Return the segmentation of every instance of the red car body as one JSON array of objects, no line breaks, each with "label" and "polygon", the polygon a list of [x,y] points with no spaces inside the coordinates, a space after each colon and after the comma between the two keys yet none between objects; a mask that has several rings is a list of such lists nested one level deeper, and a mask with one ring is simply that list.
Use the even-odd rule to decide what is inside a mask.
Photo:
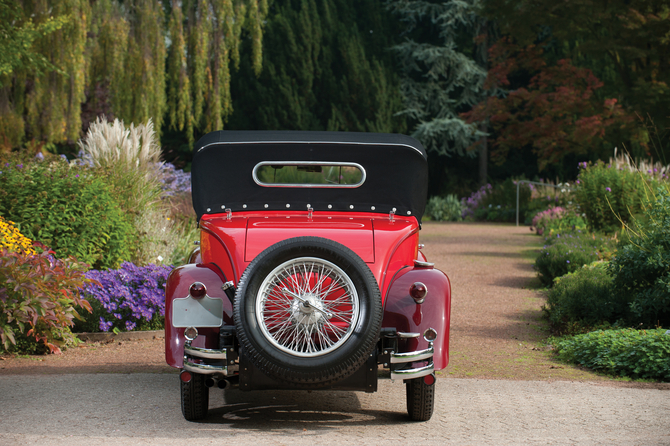
[{"label": "red car body", "polygon": [[[401,135],[339,134],[326,132],[216,132],[203,138],[197,145],[193,168],[194,205],[199,218],[200,236],[198,251],[192,256],[193,263],[174,269],[166,286],[166,363],[182,370],[182,409],[187,420],[205,417],[207,409],[202,402],[207,390],[202,385],[222,387],[232,383],[241,389],[319,389],[319,388],[376,391],[379,366],[390,369],[390,378],[403,379],[408,385],[408,409],[413,420],[430,419],[434,399],[435,372],[446,367],[449,361],[450,279],[426,260],[419,246],[420,219],[425,205],[425,152],[417,141]],[[281,258],[313,259],[313,254],[299,256],[301,242],[314,252],[331,247],[358,262],[356,267],[373,278],[368,280],[379,310],[365,308],[364,299],[367,293],[361,289],[343,311],[336,303],[344,298],[337,293],[330,304],[325,293],[290,291],[283,285],[275,301],[287,302],[281,320],[263,316],[277,313],[269,303],[273,288],[265,298],[260,290],[251,292],[245,288],[254,280],[254,272],[273,259],[272,251],[278,251]],[[276,173],[285,167],[293,167],[307,175],[327,170],[360,169],[359,185],[266,183],[259,179],[259,168]],[[378,310],[380,322],[370,335],[375,343],[345,372],[326,365],[328,356],[365,336],[351,328],[355,324],[348,319],[356,310],[366,317]],[[218,174],[211,168],[222,160],[239,157],[238,180],[221,177],[225,186],[212,178]],[[390,153],[386,165],[392,165],[399,176],[392,182],[375,184],[375,181],[388,181],[383,171],[375,171],[378,152],[401,150],[396,161]],[[308,345],[299,348],[285,339],[276,325],[301,328]],[[330,346],[327,339],[318,347],[313,340],[324,336],[329,325],[336,331],[346,329],[349,337]],[[281,352],[265,358],[263,352],[250,352],[257,336],[264,346],[259,351],[275,345]],[[212,322],[199,327],[194,314],[223,313]],[[404,168],[411,161],[423,178],[403,178]],[[396,207],[384,203],[393,203],[394,187],[399,196],[410,190],[410,197]],[[297,254],[281,257],[283,245],[292,243]],[[315,281],[331,280],[327,274],[310,279],[315,290]],[[311,362],[325,371],[310,375]],[[306,378],[293,380],[292,366]],[[205,299],[198,295],[200,285],[207,289]],[[360,330],[368,330],[366,321],[357,321]],[[352,267],[336,269],[344,273],[344,281]],[[237,192],[227,190],[236,184],[243,184]],[[361,155],[361,144],[371,152]],[[250,322],[247,325],[239,320],[244,316]],[[232,202],[232,208],[218,202]],[[379,204],[369,204],[379,196]],[[366,191],[361,185],[372,184]]]}]

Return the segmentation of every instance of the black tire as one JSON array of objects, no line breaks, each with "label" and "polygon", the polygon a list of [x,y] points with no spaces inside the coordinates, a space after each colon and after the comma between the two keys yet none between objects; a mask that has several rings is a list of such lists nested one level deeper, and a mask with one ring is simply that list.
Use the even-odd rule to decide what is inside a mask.
[{"label": "black tire", "polygon": [[405,381],[406,385],[407,408],[409,416],[412,421],[428,421],[432,416],[434,410],[435,392],[436,382],[431,385],[426,385],[423,378],[417,378]]},{"label": "black tire", "polygon": [[240,280],[236,295],[234,310],[235,324],[242,351],[256,367],[272,378],[304,387],[324,387],[347,377],[357,370],[367,359],[378,341],[382,318],[381,296],[376,280],[363,260],[347,247],[328,239],[316,237],[298,237],[279,242],[260,253],[248,267]]},{"label": "black tire", "polygon": [[205,386],[205,376],[198,374],[192,374],[192,379],[187,383],[180,380],[181,388],[181,406],[183,415],[186,420],[191,421],[201,420],[206,418],[208,412],[209,398],[209,388]]}]

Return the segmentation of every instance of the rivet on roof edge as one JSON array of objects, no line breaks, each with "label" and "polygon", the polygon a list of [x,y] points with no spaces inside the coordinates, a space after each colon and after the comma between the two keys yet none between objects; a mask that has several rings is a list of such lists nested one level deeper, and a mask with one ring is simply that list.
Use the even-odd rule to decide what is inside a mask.
[{"label": "rivet on roof edge", "polygon": [[375,211],[374,210],[376,209],[375,206],[371,206],[371,210]]},{"label": "rivet on roof edge", "polygon": [[225,209],[225,205],[223,205],[222,204],[221,209]]},{"label": "rivet on roof edge", "polygon": [[330,203],[328,206],[328,209],[332,209],[332,205]]},{"label": "rivet on roof edge", "polygon": [[290,208],[290,204],[286,204],[286,208]]},{"label": "rivet on roof edge", "polygon": [[350,205],[350,207],[349,205],[350,209],[354,209],[354,205]]},{"label": "rivet on roof edge", "polygon": [[264,208],[268,208],[270,206],[268,204],[264,204]]},{"label": "rivet on roof edge", "polygon": [[407,215],[411,215],[411,211],[407,211]]},{"label": "rivet on roof edge", "polygon": [[207,208],[207,212],[211,212],[211,208]]},{"label": "rivet on roof edge", "polygon": [[243,204],[243,208],[245,208],[246,210],[247,206],[246,204],[245,204]]}]

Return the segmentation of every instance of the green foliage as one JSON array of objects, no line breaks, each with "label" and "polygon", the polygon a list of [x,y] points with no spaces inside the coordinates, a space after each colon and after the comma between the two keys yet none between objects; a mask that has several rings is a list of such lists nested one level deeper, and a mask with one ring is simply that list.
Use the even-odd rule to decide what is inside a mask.
[{"label": "green foliage", "polygon": [[303,1],[277,0],[273,4],[264,29],[263,69],[257,77],[249,61],[241,60],[239,73],[231,77],[235,108],[228,127],[237,129],[363,131],[396,133],[405,131],[404,119],[395,115],[402,107],[402,100],[387,48],[395,37],[388,15],[384,10],[380,0],[307,0]]},{"label": "green foliage", "polygon": [[232,108],[230,89],[230,64],[238,66],[240,41],[248,36],[253,68],[258,74],[262,57],[262,26],[268,8],[267,0],[196,0],[173,2],[150,0],[22,0],[15,2],[0,0],[0,148],[6,150],[17,147],[26,140],[39,143],[72,143],[80,136],[82,128],[99,116],[117,117],[128,122],[145,122],[151,118],[160,132],[166,110],[171,125],[184,131],[192,142],[194,129],[205,131],[221,129]]},{"label": "green foliage", "polygon": [[600,260],[608,259],[615,248],[615,242],[605,237],[576,231],[560,234],[547,238],[546,243],[537,258],[534,266],[542,283],[547,286],[552,286],[554,279],[579,269],[584,265]]},{"label": "green foliage", "polygon": [[549,289],[547,302],[543,309],[548,317],[552,330],[559,334],[588,331],[589,328],[600,326],[605,323],[615,323],[626,316],[628,308],[626,300],[615,293],[612,276],[608,274],[606,262],[596,262],[585,266],[556,279],[553,288]]},{"label": "green foliage", "polygon": [[450,194],[445,197],[435,196],[430,198],[427,204],[425,214],[433,221],[462,221],[462,206],[456,195]]},{"label": "green foliage", "polygon": [[573,210],[556,207],[552,207],[535,215],[532,221],[532,227],[535,227],[538,235],[551,236],[557,234],[564,234],[579,231],[585,231],[587,227],[586,221]]},{"label": "green foliage", "polygon": [[[18,35],[10,33],[7,55],[10,59],[11,71],[1,76],[0,85],[0,146],[6,150],[16,146],[26,139],[34,139],[47,143],[77,139],[81,128],[80,109],[79,104],[84,102],[85,62],[84,52],[86,40],[86,31],[90,10],[88,0],[19,0],[17,9],[13,6],[5,10],[12,18],[7,23]],[[27,41],[20,42],[15,39],[26,37]],[[7,36],[3,31],[0,35]]]},{"label": "green foliage", "polygon": [[[463,199],[464,217],[472,217],[478,221],[513,222],[516,220],[516,200],[517,188],[516,181],[511,178],[507,178],[504,182],[499,184],[494,187],[489,184],[481,188],[466,199]],[[519,209],[520,219],[523,220],[531,200],[531,190],[526,183],[519,186]]]},{"label": "green foliage", "polygon": [[21,5],[15,1],[7,0],[0,0],[0,87],[3,87],[3,80],[16,69],[23,70],[31,69],[38,73],[57,69],[43,55],[36,52],[33,46],[35,41],[62,28],[68,22],[68,17],[62,16],[49,17],[41,23],[35,24],[31,17],[24,17]]},{"label": "green foliage", "polygon": [[574,194],[580,208],[585,215],[591,229],[595,230],[612,231],[622,227],[622,223],[630,222],[634,215],[641,213],[647,200],[648,187],[645,179],[640,173],[621,168],[617,168],[598,160],[595,164],[582,164]]},{"label": "green foliage", "polygon": [[60,259],[72,255],[80,261],[98,268],[114,267],[131,258],[136,235],[127,215],[123,213],[117,203],[118,197],[103,178],[94,174],[90,168],[72,165],[63,160],[35,162],[23,165],[14,158],[2,167],[0,178],[0,214],[16,223],[24,235],[51,248]]},{"label": "green foliage", "polygon": [[670,381],[670,336],[665,329],[647,330],[619,329],[621,330],[602,330],[557,340],[554,344],[555,350],[559,359],[617,376],[664,381]]},{"label": "green foliage", "polygon": [[60,348],[76,344],[76,339],[70,331],[74,318],[81,318],[75,308],[79,307],[90,311],[91,307],[80,295],[80,288],[93,281],[85,278],[86,265],[78,263],[70,258],[63,260],[53,258],[52,252],[46,251],[37,255],[26,255],[0,250],[0,352],[6,351],[35,352],[40,350],[40,346],[46,348],[53,353],[60,353]]},{"label": "green foliage", "polygon": [[610,266],[610,270],[615,278],[614,282],[618,292],[627,296],[630,301],[631,322],[640,323],[649,326],[670,326],[670,194],[666,186],[656,190],[656,199],[646,213],[647,218],[632,230],[629,243],[618,251]]},{"label": "green foliage", "polygon": [[401,112],[415,125],[413,136],[420,140],[427,149],[442,154],[477,154],[467,150],[471,145],[486,136],[477,125],[465,122],[459,115],[481,100],[485,95],[484,82],[486,78],[486,47],[475,41],[475,37],[486,32],[485,20],[478,14],[481,4],[480,0],[457,1],[438,3],[420,0],[390,0],[387,7],[408,25],[405,33],[408,37],[404,42],[393,47],[398,56],[403,76],[401,86],[406,108]]}]

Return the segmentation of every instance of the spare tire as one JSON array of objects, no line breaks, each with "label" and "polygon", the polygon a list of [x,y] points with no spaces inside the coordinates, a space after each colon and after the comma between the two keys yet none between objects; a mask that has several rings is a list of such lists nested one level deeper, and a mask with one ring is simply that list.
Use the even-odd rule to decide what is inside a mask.
[{"label": "spare tire", "polygon": [[242,352],[256,367],[274,379],[303,386],[324,387],[345,378],[353,373],[365,362],[378,340],[382,319],[381,296],[377,282],[369,268],[359,256],[341,244],[321,237],[297,237],[278,242],[260,253],[247,268],[239,282],[234,307],[235,324]]}]

